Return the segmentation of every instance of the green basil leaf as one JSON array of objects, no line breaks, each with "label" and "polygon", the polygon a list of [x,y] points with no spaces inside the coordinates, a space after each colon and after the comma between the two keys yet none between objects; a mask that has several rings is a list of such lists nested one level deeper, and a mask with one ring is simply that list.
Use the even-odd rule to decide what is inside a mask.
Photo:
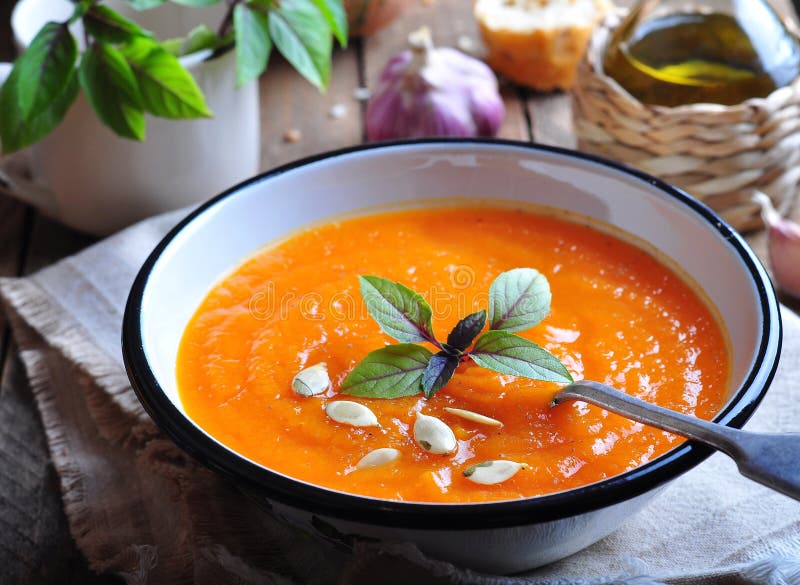
[{"label": "green basil leaf", "polygon": [[45,110],[28,120],[24,120],[19,109],[15,88],[18,83],[19,70],[14,68],[0,91],[0,140],[4,154],[9,154],[31,145],[47,135],[61,122],[77,96],[79,87],[77,73],[73,73],[63,90],[57,95]]},{"label": "green basil leaf", "polygon": [[238,4],[234,11],[234,26],[236,42],[237,72],[237,84],[241,86],[255,79],[264,72],[267,66],[272,47],[269,32],[269,19],[266,13],[257,8],[242,4]]},{"label": "green basil leaf", "polygon": [[203,50],[209,49],[213,50],[225,44],[226,40],[234,40],[221,38],[212,30],[208,26],[201,24],[190,31],[187,37],[166,39],[160,42],[160,46],[169,53],[177,57],[188,55]]},{"label": "green basil leaf", "polygon": [[83,55],[79,71],[80,83],[89,101],[101,120],[117,134],[124,137],[142,141],[145,136],[145,121],[139,89],[133,73],[121,52],[108,43],[96,43],[91,45]]},{"label": "green basil leaf", "polygon": [[92,5],[83,18],[84,26],[88,33],[97,40],[116,44],[128,42],[137,36],[151,36],[151,34],[113,10],[104,5]]},{"label": "green basil leaf", "polygon": [[337,39],[341,47],[347,47],[348,37],[348,22],[347,15],[342,0],[313,0],[318,9],[321,11],[334,35]]},{"label": "green basil leaf", "polygon": [[421,392],[421,382],[429,361],[432,357],[432,353],[424,347],[413,344],[400,344],[385,347],[372,352],[353,369],[342,384],[341,393],[349,395],[372,398],[383,398],[387,399],[415,395]]},{"label": "green basil leaf", "polygon": [[426,370],[425,369],[421,383],[425,397],[429,399],[439,390],[447,384],[453,376],[460,362],[459,358],[442,352],[430,357]]},{"label": "green basil leaf", "polygon": [[294,67],[306,79],[321,90],[327,87],[330,75],[332,46],[331,30],[324,16],[312,0],[281,0],[278,7],[269,11],[269,31],[274,44],[279,51]]},{"label": "green basil leaf", "polygon": [[164,4],[167,0],[127,0],[132,7],[137,10],[146,10],[154,8]]},{"label": "green basil leaf", "polygon": [[206,105],[204,96],[190,73],[183,68],[177,58],[165,50],[154,41],[145,37],[139,37],[122,47],[123,53],[137,79],[142,98],[144,110],[160,117],[175,119],[190,119],[213,116]]},{"label": "green basil leaf", "polygon": [[183,46],[187,39],[183,38],[171,38],[160,41],[160,46],[169,53],[177,57],[183,56]]},{"label": "green basil leaf", "polygon": [[468,348],[483,329],[486,323],[487,316],[486,311],[482,310],[481,311],[471,314],[461,320],[447,337],[447,346],[454,349],[458,352],[462,352]]},{"label": "green basil leaf", "polygon": [[77,44],[66,24],[48,22],[36,35],[28,48],[16,62],[14,68],[20,70],[14,89],[22,119],[28,122],[48,109],[55,98],[62,93],[74,74],[77,57]]},{"label": "green basil leaf", "polygon": [[432,325],[432,309],[422,296],[400,283],[396,283],[386,279],[374,276],[359,276],[361,294],[372,317],[386,334],[403,343],[413,343],[433,340]]},{"label": "green basil leaf", "polygon": [[221,0],[170,0],[174,3],[186,6],[199,7],[209,6],[217,3]]},{"label": "green basil leaf", "polygon": [[538,380],[562,383],[573,383],[572,377],[560,360],[543,348],[528,340],[505,331],[488,331],[479,338],[470,356],[479,366],[504,374]]},{"label": "green basil leaf", "polygon": [[538,325],[549,313],[552,296],[547,279],[539,272],[530,268],[519,268],[501,274],[491,285],[489,295],[489,318],[491,325],[491,329],[512,332],[522,331]]},{"label": "green basil leaf", "polygon": [[81,0],[79,1],[73,1],[75,8],[73,14],[67,22],[68,26],[82,19],[92,6],[96,0]]},{"label": "green basil leaf", "polygon": [[217,34],[206,25],[201,24],[190,31],[182,45],[180,55],[188,55],[202,50],[211,49],[215,49],[220,46],[221,40]]}]

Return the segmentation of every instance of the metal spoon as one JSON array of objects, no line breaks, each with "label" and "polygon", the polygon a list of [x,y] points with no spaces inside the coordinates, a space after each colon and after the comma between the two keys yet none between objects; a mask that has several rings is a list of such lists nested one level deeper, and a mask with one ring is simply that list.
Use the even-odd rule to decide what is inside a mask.
[{"label": "metal spoon", "polygon": [[748,432],[723,426],[653,405],[598,382],[581,381],[564,387],[554,398],[553,405],[569,400],[580,400],[597,405],[630,419],[699,441],[725,453],[737,463],[740,473],[753,480],[800,501],[800,433],[772,434]]}]

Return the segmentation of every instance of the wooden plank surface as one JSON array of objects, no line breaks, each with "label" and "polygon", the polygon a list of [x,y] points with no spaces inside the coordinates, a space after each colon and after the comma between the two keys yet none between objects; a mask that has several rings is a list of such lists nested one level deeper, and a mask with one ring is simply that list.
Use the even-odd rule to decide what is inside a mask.
[{"label": "wooden plank surface", "polygon": [[[0,195],[0,276],[15,276],[19,274],[22,261],[22,256],[26,240],[26,234],[31,214],[24,205],[9,197]],[[0,310],[0,373],[7,355],[7,346],[9,338],[5,315]]]},{"label": "wooden plank surface", "polygon": [[0,61],[9,61],[13,59],[14,55],[14,49],[13,36],[10,27],[10,16],[16,1],[4,1],[0,3]]},{"label": "wooden plank surface", "polygon": [[[330,84],[325,93],[321,93],[292,69],[286,61],[274,55],[267,71],[260,80],[261,120],[261,169],[266,170],[296,159],[359,143],[362,135],[360,103],[353,98],[353,92],[360,84],[357,50],[351,49],[346,51],[339,50],[335,52]],[[343,109],[343,115],[337,118],[333,112]]]},{"label": "wooden plank surface", "polygon": [[542,144],[570,148],[576,148],[576,141],[573,129],[571,106],[567,95],[561,92],[554,92],[545,94],[532,93],[527,102],[530,120],[533,141]]},{"label": "wooden plank surface", "polygon": [[[261,101],[262,170],[305,156],[358,143],[363,139],[362,105],[353,99],[353,89],[362,85],[373,87],[386,60],[405,47],[408,33],[424,24],[432,28],[437,45],[471,46],[479,53],[482,44],[471,12],[471,3],[464,0],[417,0],[402,17],[378,34],[335,54],[331,87],[323,95],[295,73],[287,63],[275,55],[266,74],[260,79]],[[50,464],[41,424],[16,351],[8,346],[6,333],[0,337],[0,584],[86,583],[91,585],[118,582],[114,578],[93,576],[71,538],[61,504],[57,480]],[[35,217],[21,204],[0,197],[0,276],[31,272],[87,245],[91,240],[40,217]],[[500,137],[573,147],[569,101],[563,93],[539,94],[502,83],[507,112]],[[10,59],[12,50],[8,19],[12,3],[0,3],[0,59]],[[747,237],[761,256],[766,257],[763,233]],[[300,131],[299,141],[287,141],[284,134],[293,129]],[[330,110],[343,104],[344,117],[333,117]],[[786,299],[796,310],[800,310],[800,302]],[[800,206],[796,206],[793,216],[800,221]],[[0,333],[6,329],[0,314]]]}]

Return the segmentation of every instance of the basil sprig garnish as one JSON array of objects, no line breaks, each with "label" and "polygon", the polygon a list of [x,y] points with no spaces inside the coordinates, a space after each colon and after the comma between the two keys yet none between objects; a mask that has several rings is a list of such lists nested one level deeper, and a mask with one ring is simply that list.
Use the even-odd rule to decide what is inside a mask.
[{"label": "basil sprig garnish", "polygon": [[[402,284],[375,276],[359,276],[362,297],[371,316],[385,333],[401,343],[387,346],[372,352],[352,370],[342,384],[342,393],[369,398],[394,398],[422,393],[429,399],[448,383],[461,363],[470,360],[477,365],[503,374],[557,383],[572,383],[572,377],[560,360],[539,345],[515,334],[536,326],[549,314],[552,296],[547,278],[532,268],[519,268],[501,274],[490,287],[488,320],[490,330],[483,332],[487,322],[487,312],[482,310],[464,317],[449,334],[445,343],[439,342],[434,335],[432,325],[433,310],[421,295]],[[439,350],[435,354],[417,343],[429,343]]]}]

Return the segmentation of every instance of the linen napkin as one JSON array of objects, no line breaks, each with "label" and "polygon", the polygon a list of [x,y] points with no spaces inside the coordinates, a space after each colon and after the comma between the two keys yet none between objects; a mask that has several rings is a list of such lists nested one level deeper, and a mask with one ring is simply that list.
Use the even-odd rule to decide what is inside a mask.
[{"label": "linen napkin", "polygon": [[[154,584],[369,584],[558,585],[616,583],[640,585],[800,584],[800,504],[740,477],[732,461],[718,454],[674,482],[653,504],[606,539],[559,563],[515,577],[482,575],[427,557],[411,544],[357,544],[351,554],[333,550],[310,535],[279,523],[237,491],[236,487],[195,462],[162,435],[146,415],[130,387],[123,366],[120,345],[121,320],[128,290],[138,269],[155,244],[185,212],[178,212],[148,220],[24,279],[0,279],[0,293],[41,414],[72,535],[94,570],[119,574],[129,585]],[[800,429],[800,318],[784,308],[785,338],[780,370],[766,398],[747,428],[754,430],[791,431]]]}]

